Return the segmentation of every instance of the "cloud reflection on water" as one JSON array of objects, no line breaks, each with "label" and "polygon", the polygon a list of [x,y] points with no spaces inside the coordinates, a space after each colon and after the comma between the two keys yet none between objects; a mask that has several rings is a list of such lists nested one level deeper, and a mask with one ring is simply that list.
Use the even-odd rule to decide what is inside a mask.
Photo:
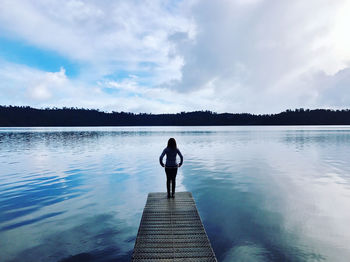
[{"label": "cloud reflection on water", "polygon": [[169,137],[175,137],[185,158],[184,166],[180,169],[177,179],[177,190],[187,190],[192,192],[213,247],[220,261],[252,259],[259,261],[306,261],[341,260],[350,256],[347,245],[350,241],[350,233],[346,225],[350,219],[349,198],[349,167],[346,160],[349,156],[350,129],[345,127],[164,127],[98,128],[54,128],[0,129],[0,208],[5,211],[0,213],[0,231],[1,256],[7,261],[24,260],[24,254],[28,262],[39,255],[46,261],[73,261],[82,257],[94,261],[106,261],[110,259],[129,260],[148,191],[165,191],[165,174],[158,162],[158,158]]}]

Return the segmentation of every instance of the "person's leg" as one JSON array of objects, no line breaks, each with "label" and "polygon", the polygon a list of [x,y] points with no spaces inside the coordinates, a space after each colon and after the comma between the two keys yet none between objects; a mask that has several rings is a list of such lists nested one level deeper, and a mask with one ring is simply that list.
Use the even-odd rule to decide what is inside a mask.
[{"label": "person's leg", "polygon": [[174,198],[175,193],[176,179],[177,172],[177,168],[173,168],[172,177],[171,175],[172,185],[172,195]]},{"label": "person's leg", "polygon": [[170,170],[167,168],[165,168],[166,175],[167,179],[166,183],[167,189],[167,196],[170,197],[170,188],[171,174]]}]

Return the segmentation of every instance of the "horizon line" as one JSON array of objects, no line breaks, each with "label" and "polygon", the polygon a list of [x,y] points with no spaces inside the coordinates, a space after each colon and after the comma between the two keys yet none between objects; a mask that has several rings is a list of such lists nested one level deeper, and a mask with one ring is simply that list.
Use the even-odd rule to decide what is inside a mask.
[{"label": "horizon line", "polygon": [[218,114],[218,115],[223,114],[244,114],[260,116],[269,115],[277,115],[282,113],[291,112],[304,112],[321,110],[328,111],[349,111],[350,108],[312,108],[314,109],[308,108],[296,108],[292,109],[288,108],[283,111],[280,111],[276,113],[260,113],[238,112],[218,112],[206,109],[189,111],[184,111],[173,113],[150,113],[142,112],[120,111],[107,111],[100,109],[93,108],[75,107],[70,107],[66,106],[58,107],[55,106],[51,107],[34,107],[26,105],[0,105],[0,107],[11,108],[28,108],[36,110],[80,110],[95,111],[106,114],[121,113],[133,114],[138,115],[142,114],[153,115],[173,115],[189,113],[196,113],[201,112],[205,113]]}]

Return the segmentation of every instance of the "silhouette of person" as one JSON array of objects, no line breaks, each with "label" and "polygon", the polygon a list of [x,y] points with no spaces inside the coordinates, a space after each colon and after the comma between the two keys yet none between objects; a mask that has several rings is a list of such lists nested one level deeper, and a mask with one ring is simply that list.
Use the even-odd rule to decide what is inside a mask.
[{"label": "silhouette of person", "polygon": [[[170,198],[170,181],[172,185],[172,196],[174,199],[175,195],[175,186],[176,182],[175,181],[177,173],[178,167],[181,167],[183,163],[183,157],[179,149],[177,148],[176,141],[173,137],[168,140],[168,144],[167,146],[163,151],[159,158],[160,164],[163,167],[165,167],[165,171],[167,178],[167,183],[166,181],[167,189],[167,197]],[[180,158],[180,163],[178,164],[177,165],[176,158],[178,154]],[[164,166],[163,159],[166,154],[166,162]]]}]

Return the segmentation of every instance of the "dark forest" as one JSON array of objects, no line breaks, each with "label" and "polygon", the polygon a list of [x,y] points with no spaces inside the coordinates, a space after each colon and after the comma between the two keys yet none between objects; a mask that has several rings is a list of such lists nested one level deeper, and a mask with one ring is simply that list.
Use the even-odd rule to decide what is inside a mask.
[{"label": "dark forest", "polygon": [[183,112],[175,114],[155,114],[119,112],[105,112],[94,109],[65,108],[53,108],[37,109],[29,107],[17,106],[0,106],[0,126],[7,127],[34,126],[177,126],[234,125],[350,125],[350,109],[342,110],[318,109],[313,110],[303,109],[287,110],[277,114],[264,114],[258,115],[246,113],[217,113],[209,111],[205,111]]}]

